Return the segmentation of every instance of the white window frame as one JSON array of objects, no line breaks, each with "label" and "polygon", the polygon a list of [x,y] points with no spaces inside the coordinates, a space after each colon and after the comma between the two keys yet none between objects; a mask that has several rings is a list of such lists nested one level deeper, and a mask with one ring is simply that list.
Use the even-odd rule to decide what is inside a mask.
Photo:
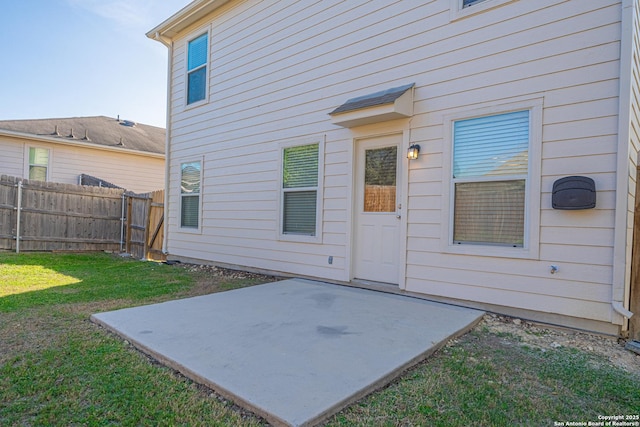
[{"label": "white window frame", "polygon": [[518,0],[483,0],[467,7],[463,7],[463,0],[450,0],[450,20],[453,21],[481,13]]},{"label": "white window frame", "polygon": [[[445,133],[443,160],[443,197],[441,245],[443,252],[455,254],[517,258],[538,259],[540,236],[539,226],[540,222],[542,130],[542,119],[543,101],[540,97],[518,102],[463,111],[444,116],[443,124]],[[523,247],[512,247],[478,243],[470,244],[454,244],[453,239],[454,212],[455,204],[454,180],[452,176],[453,166],[453,129],[455,121],[502,114],[529,109],[529,149],[528,153],[529,161],[525,187],[525,209],[524,242]]]},{"label": "white window frame", "polygon": [[26,148],[25,153],[25,162],[24,175],[25,179],[30,179],[30,167],[33,166],[44,166],[35,164],[33,165],[30,162],[30,153],[31,149],[42,149],[48,151],[48,163],[46,166],[46,182],[50,181],[50,177],[52,160],[53,151],[51,148],[42,146],[34,145],[30,145],[25,147]]},{"label": "white window frame", "polygon": [[[198,157],[196,158],[190,158],[180,159],[178,163],[178,194],[179,198],[178,205],[178,226],[181,232],[185,233],[198,234],[202,234],[203,212],[203,191],[204,187],[203,185],[204,181],[203,177],[204,173],[204,157]],[[200,191],[198,195],[199,199],[198,202],[198,226],[194,227],[182,226],[182,203],[183,197],[195,197],[192,195],[183,195],[181,190],[182,178],[182,165],[188,163],[196,163],[200,163]]]},{"label": "white window frame", "polygon": [[[205,28],[193,32],[192,35],[185,40],[184,51],[185,51],[184,62],[184,108],[189,109],[197,107],[208,103],[209,99],[209,86],[210,64],[211,36],[209,28]],[[204,64],[191,70],[188,69],[189,47],[190,42],[206,34],[207,36],[207,42],[206,59]],[[205,96],[203,99],[190,103],[188,102],[189,96],[189,75],[193,72],[202,68],[205,67]]]},{"label": "white window frame", "polygon": [[[291,242],[314,243],[322,243],[322,225],[324,177],[324,164],[325,136],[319,137],[303,138],[281,142],[279,146],[278,209],[278,240]],[[318,183],[316,189],[316,214],[315,235],[288,234],[283,232],[284,224],[284,193],[289,190],[283,189],[284,157],[284,149],[299,146],[313,145],[318,143]],[[308,190],[311,188],[297,188],[293,191],[299,191]]]}]

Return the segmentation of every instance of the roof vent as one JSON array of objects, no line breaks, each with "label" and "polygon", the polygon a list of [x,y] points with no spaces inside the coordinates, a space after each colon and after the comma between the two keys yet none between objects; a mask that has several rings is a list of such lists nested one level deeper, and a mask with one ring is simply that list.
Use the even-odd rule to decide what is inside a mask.
[{"label": "roof vent", "polygon": [[91,140],[88,135],[88,130],[85,130],[85,134],[83,138],[82,139],[86,141],[91,141]]},{"label": "roof vent", "polygon": [[75,136],[73,132],[73,128],[71,128],[70,133],[67,137],[70,138],[75,139]]},{"label": "roof vent", "polygon": [[55,127],[54,132],[50,135],[56,136],[60,136],[58,128],[58,125],[55,125]]},{"label": "roof vent", "polygon": [[120,146],[124,147],[125,145],[121,136],[120,139],[117,145]]},{"label": "roof vent", "polygon": [[124,120],[120,122],[120,126],[121,125],[129,127],[135,127],[136,125],[136,123],[132,121],[126,120]]}]

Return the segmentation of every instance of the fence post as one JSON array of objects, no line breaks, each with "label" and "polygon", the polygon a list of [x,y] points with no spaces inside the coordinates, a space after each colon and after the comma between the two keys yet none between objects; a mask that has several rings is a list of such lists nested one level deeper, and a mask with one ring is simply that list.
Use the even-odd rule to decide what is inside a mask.
[{"label": "fence post", "polygon": [[20,249],[20,237],[21,227],[22,193],[22,181],[19,179],[18,184],[16,210],[16,253],[19,253]]},{"label": "fence post", "polygon": [[125,227],[125,194],[123,191],[121,198],[121,206],[120,227],[120,253],[122,253],[124,248],[124,241],[125,235],[124,237]]},{"label": "fence post", "polygon": [[130,254],[131,252],[132,229],[132,202],[133,198],[131,196],[127,196],[127,221],[126,244],[126,253]]},{"label": "fence post", "polygon": [[152,197],[151,193],[147,195],[146,206],[146,222],[144,232],[143,258],[144,260],[149,259],[149,241],[151,222],[151,213]]}]

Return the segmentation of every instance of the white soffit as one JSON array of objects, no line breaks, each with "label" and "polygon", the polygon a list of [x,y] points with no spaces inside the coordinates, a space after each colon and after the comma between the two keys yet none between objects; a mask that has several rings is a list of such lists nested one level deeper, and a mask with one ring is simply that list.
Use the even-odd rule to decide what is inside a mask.
[{"label": "white soffit", "polygon": [[411,117],[413,114],[413,90],[415,83],[406,85],[350,99],[330,113],[332,123],[347,128],[396,119]]}]

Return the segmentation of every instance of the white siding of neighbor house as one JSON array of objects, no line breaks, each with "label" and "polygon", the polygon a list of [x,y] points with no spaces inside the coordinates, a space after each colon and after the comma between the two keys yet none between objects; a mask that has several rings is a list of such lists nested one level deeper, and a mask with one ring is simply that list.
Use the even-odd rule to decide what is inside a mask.
[{"label": "white siding of neighbor house", "polygon": [[[407,142],[421,144],[420,159],[405,164],[408,198],[405,282],[399,286],[414,293],[592,320],[588,327],[610,331],[606,324],[620,323],[611,310],[613,271],[622,3],[612,0],[569,1],[549,0],[499,2],[501,7],[492,8],[489,0],[476,12],[451,21],[451,0],[417,1],[334,1],[260,2],[232,1],[174,40],[171,83],[168,253],[176,256],[342,281],[350,281],[354,138],[403,131]],[[532,190],[540,209],[532,213],[538,244],[527,257],[462,255],[443,251],[450,181],[444,172],[451,151],[445,117],[480,109],[527,102],[541,102],[540,144],[530,148],[541,157],[539,187]],[[325,141],[323,214],[320,243],[298,243],[278,240],[279,144],[296,139]],[[347,130],[331,124],[328,113],[347,99],[415,82],[414,117]],[[209,96],[207,104],[193,108],[185,107],[185,42],[205,31],[210,33]],[[203,158],[202,227],[196,232],[183,232],[179,226],[179,163]],[[583,211],[559,211],[551,208],[551,191],[554,180],[573,174],[594,178],[597,189],[597,208]],[[634,173],[638,138],[634,133],[630,164]],[[638,132],[637,101],[634,97],[634,132]],[[559,266],[558,274],[550,275],[551,264]]]},{"label": "white siding of neighbor house", "polygon": [[22,177],[24,170],[24,144],[8,139],[0,137],[0,173],[12,176]]},{"label": "white siding of neighbor house", "polygon": [[28,178],[28,147],[48,148],[50,153],[48,181],[71,184],[78,184],[80,174],[87,174],[115,184],[131,191],[139,193],[148,192],[164,188],[164,173],[165,164],[164,159],[84,147],[74,146],[38,141],[26,141],[22,139],[0,136],[0,173],[17,177]]}]

